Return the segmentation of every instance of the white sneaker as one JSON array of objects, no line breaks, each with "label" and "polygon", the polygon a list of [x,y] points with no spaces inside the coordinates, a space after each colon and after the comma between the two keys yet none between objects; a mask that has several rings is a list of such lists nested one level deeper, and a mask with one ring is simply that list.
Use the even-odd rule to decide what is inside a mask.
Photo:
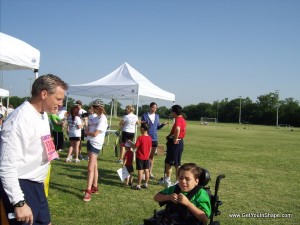
[{"label": "white sneaker", "polygon": [[172,186],[172,184],[170,180],[165,180],[165,183],[164,184],[166,188],[170,188],[168,187]]},{"label": "white sneaker", "polygon": [[65,162],[72,162],[72,159],[70,158],[66,158]]}]

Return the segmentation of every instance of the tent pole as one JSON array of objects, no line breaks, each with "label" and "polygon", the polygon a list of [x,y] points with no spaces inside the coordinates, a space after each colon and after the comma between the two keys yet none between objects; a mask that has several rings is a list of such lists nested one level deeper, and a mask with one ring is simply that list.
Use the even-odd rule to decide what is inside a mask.
[{"label": "tent pole", "polygon": [[[112,99],[111,106],[110,115],[109,128],[111,131],[112,117],[112,112],[114,111],[112,111],[114,100],[115,99]],[[109,134],[107,137],[107,144],[106,145],[110,144],[109,143]]]},{"label": "tent pole", "polygon": [[38,77],[38,69],[34,69],[35,77],[36,80]]},{"label": "tent pole", "polygon": [[110,121],[109,126],[111,127],[112,120],[112,116],[114,103],[114,99],[113,98],[111,104],[110,117]]}]

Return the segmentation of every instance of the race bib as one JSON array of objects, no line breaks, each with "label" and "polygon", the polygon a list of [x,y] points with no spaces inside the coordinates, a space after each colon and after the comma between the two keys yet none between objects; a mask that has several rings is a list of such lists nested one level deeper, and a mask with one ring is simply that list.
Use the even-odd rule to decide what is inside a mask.
[{"label": "race bib", "polygon": [[51,135],[45,135],[47,136],[42,136],[42,141],[45,147],[48,159],[48,162],[50,162],[55,159],[60,157],[59,156],[57,152],[56,152],[54,143],[51,137]]}]

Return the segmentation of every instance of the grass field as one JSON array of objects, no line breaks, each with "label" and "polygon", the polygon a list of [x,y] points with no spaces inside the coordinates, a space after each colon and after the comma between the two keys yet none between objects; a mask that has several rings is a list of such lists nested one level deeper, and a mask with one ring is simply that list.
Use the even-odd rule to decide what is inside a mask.
[{"label": "grass field", "polygon": [[[209,170],[212,180],[209,184],[213,190],[215,180],[218,174],[224,173],[227,177],[221,181],[219,195],[224,204],[220,208],[222,215],[215,218],[220,220],[222,225],[236,224],[251,225],[271,225],[299,224],[300,200],[300,191],[299,178],[300,168],[299,164],[300,160],[299,148],[300,144],[300,129],[296,128],[292,131],[272,127],[251,125],[247,127],[236,124],[221,124],[206,126],[202,126],[197,122],[188,122],[187,132],[182,160],[183,162],[194,162]],[[158,204],[153,201],[153,195],[164,187],[157,184],[157,181],[150,181],[150,188],[137,191],[124,186],[121,182],[116,172],[120,165],[115,162],[117,160],[113,148],[115,135],[111,134],[109,143],[105,148],[103,154],[99,154],[99,195],[94,195],[90,202],[82,202],[83,194],[81,190],[86,187],[87,162],[83,161],[78,164],[72,163],[64,163],[67,151],[60,153],[61,161],[55,161],[52,165],[49,195],[49,201],[53,225],[63,225],[67,224],[82,225],[121,225],[130,224],[137,225],[142,223],[143,219],[151,216],[154,209],[159,209]],[[154,173],[158,179],[163,175],[164,156],[156,156]],[[165,144],[165,137],[172,127],[166,127],[159,131],[160,143]],[[267,218],[256,218],[257,212],[269,217]],[[274,216],[280,216],[281,218],[272,218]],[[282,218],[282,216],[287,216],[290,218]],[[83,152],[87,152],[84,147]]]}]

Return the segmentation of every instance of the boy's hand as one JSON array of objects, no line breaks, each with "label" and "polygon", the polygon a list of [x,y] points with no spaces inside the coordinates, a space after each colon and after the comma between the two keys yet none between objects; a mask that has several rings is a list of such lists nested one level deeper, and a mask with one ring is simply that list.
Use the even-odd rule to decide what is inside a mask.
[{"label": "boy's hand", "polygon": [[190,203],[189,199],[184,195],[180,193],[179,195],[178,193],[177,202],[186,206]]},{"label": "boy's hand", "polygon": [[178,195],[176,193],[172,193],[174,194],[170,195],[170,199],[169,200],[177,204],[178,200]]}]

